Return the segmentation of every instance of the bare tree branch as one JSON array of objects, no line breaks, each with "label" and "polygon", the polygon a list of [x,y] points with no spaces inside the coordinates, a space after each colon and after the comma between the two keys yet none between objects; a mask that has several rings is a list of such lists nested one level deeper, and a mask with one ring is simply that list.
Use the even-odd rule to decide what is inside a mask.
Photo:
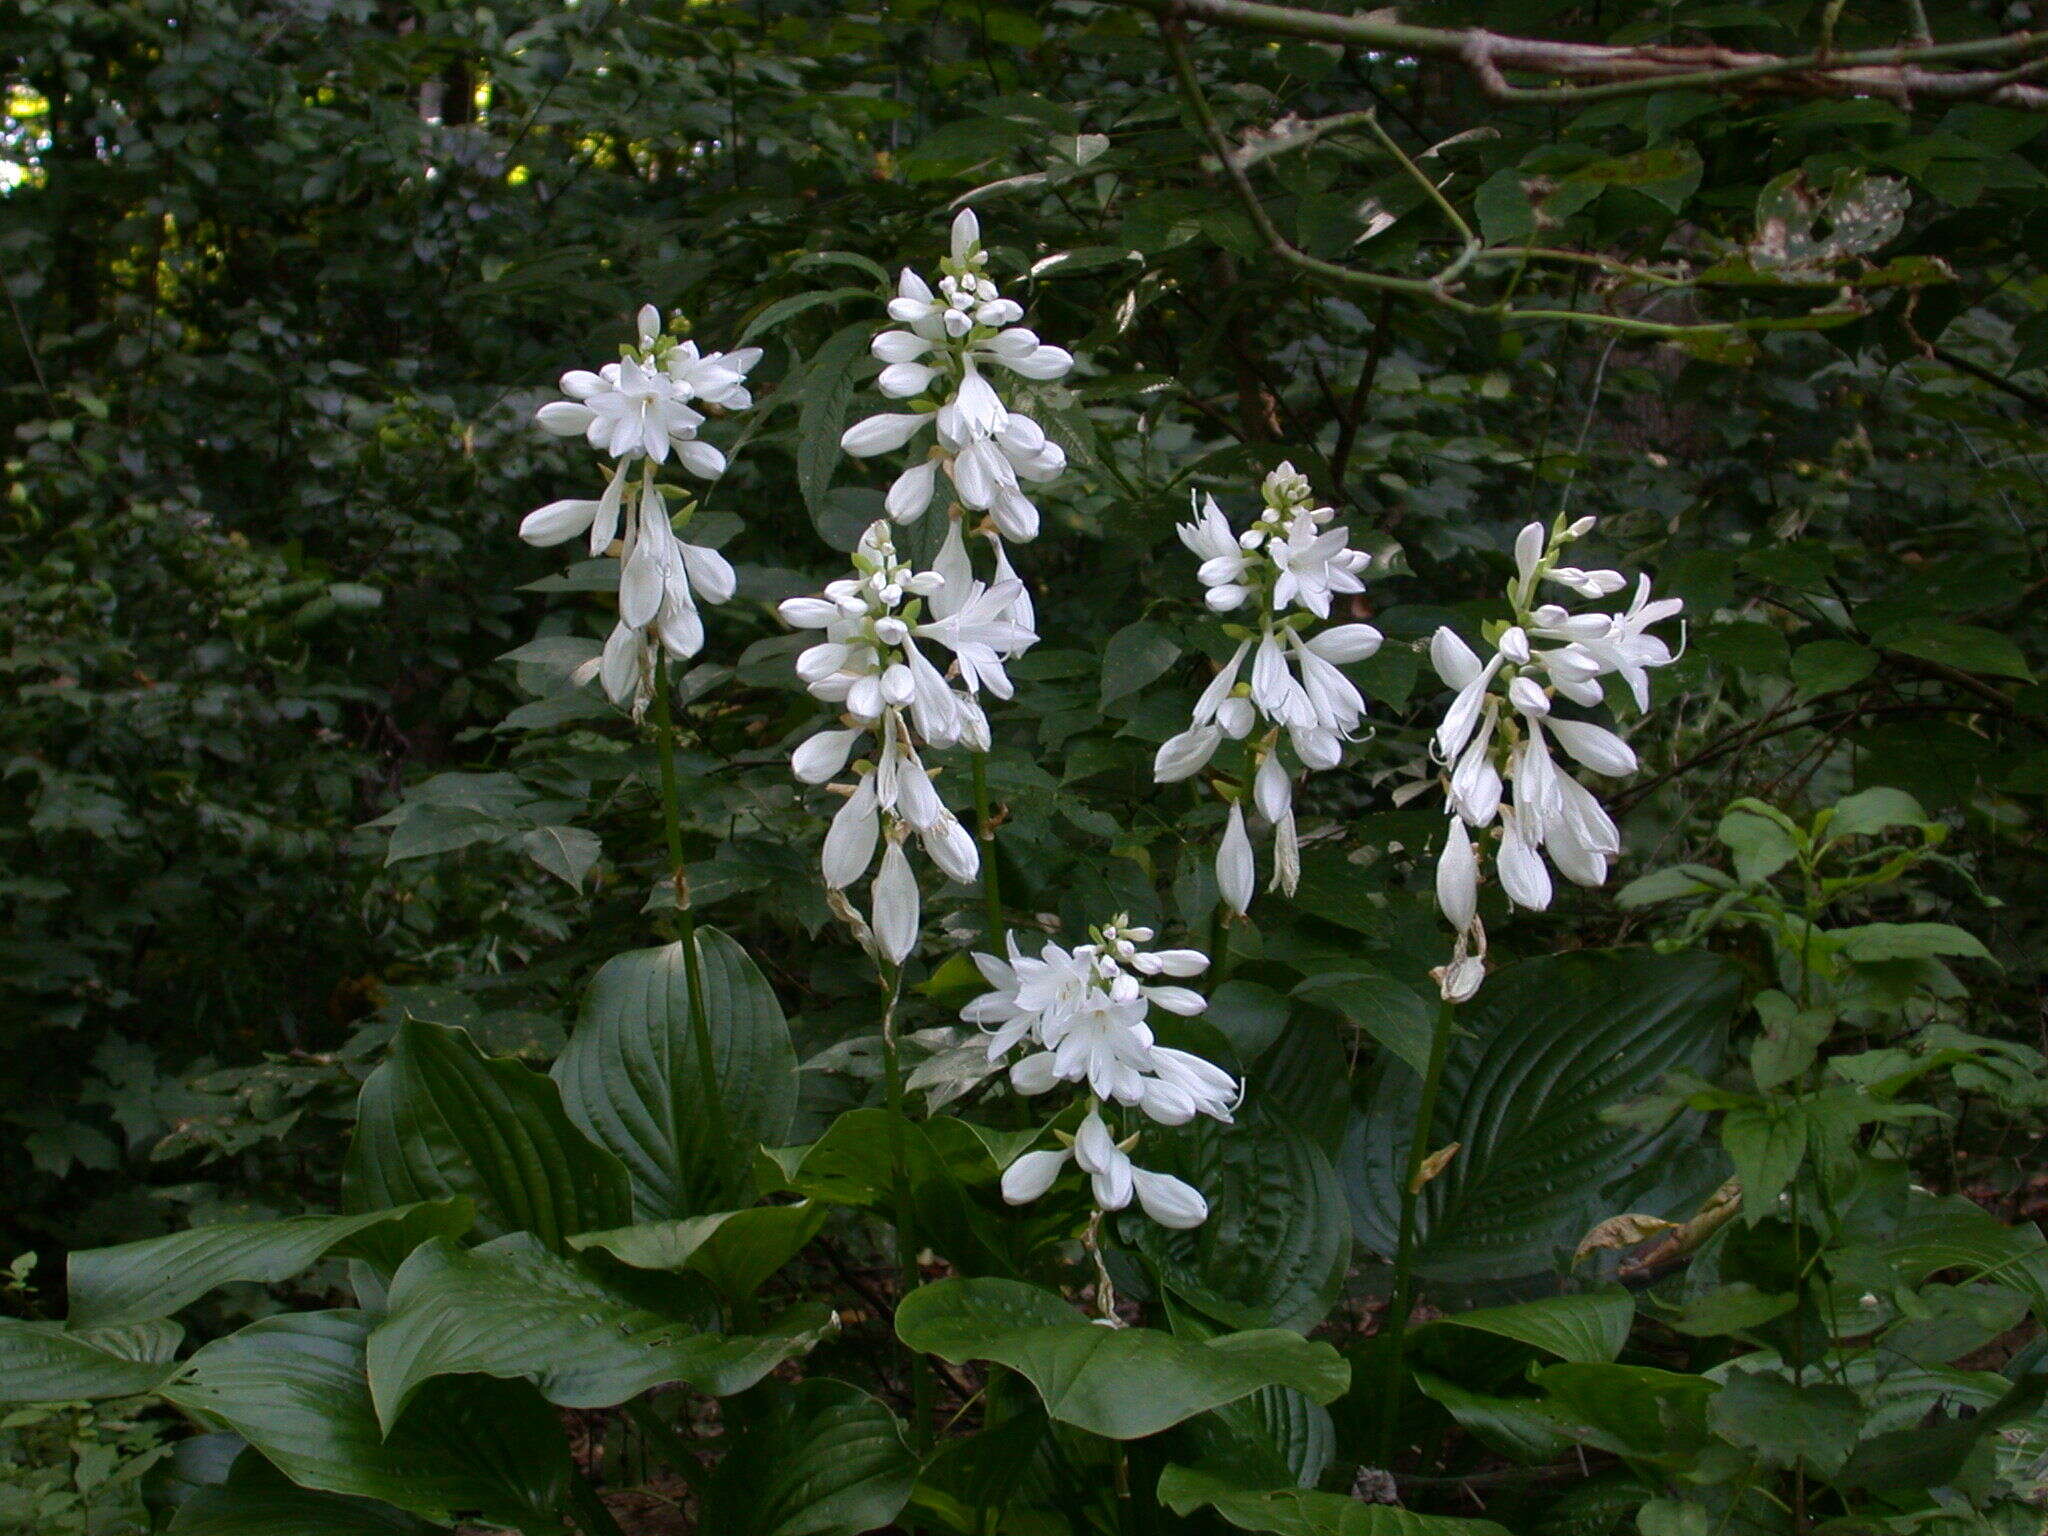
[{"label": "bare tree branch", "polygon": [[[1831,97],[1877,96],[1898,102],[1980,100],[2024,110],[2048,111],[2048,89],[2028,82],[2048,72],[2048,32],[2027,32],[1947,44],[1914,43],[1886,49],[1780,56],[1714,46],[1604,45],[1512,37],[1475,28],[1451,29],[1412,25],[1371,15],[1350,16],[1244,0],[1119,0],[1163,18],[1198,20],[1220,26],[1447,60],[1463,65],[1487,95],[1502,102],[1543,104],[1578,103],[1678,89]],[[1510,84],[1509,72],[1584,83],[1532,88]],[[2011,61],[2003,68],[1953,69],[1927,67],[1974,61]]]}]

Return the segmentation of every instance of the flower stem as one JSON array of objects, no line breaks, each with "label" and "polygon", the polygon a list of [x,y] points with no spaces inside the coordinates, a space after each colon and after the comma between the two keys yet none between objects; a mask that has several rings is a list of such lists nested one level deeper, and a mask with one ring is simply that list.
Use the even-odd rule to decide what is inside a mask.
[{"label": "flower stem", "polygon": [[995,828],[990,809],[986,783],[986,753],[974,752],[970,754],[973,795],[981,857],[981,876],[986,916],[984,941],[990,953],[1000,956],[1004,953],[1006,933],[995,839]]},{"label": "flower stem", "polygon": [[[903,1079],[894,1022],[903,986],[903,967],[883,964],[886,1000],[882,1023],[886,1101],[888,1110],[895,1234],[901,1291],[898,1304],[921,1284],[905,1135],[906,1118]],[[933,1441],[934,1387],[930,1362],[922,1353],[912,1352],[913,1443],[920,1451],[929,1449]]]},{"label": "flower stem", "polygon": [[1436,1107],[1450,1039],[1455,1027],[1455,1004],[1446,998],[1441,1004],[1432,1035],[1430,1053],[1415,1116],[1400,1197],[1398,1235],[1393,1284],[1384,1330],[1388,1338],[1385,1389],[1379,1434],[1379,1459],[1381,1468],[1391,1467],[1397,1420],[1405,1390],[1405,1336],[1414,1298],[1413,1267],[1416,1218],[1423,1168],[1429,1153]]},{"label": "flower stem", "polygon": [[671,703],[667,653],[657,648],[655,699],[662,810],[679,939],[682,948],[693,1045],[717,1174],[730,1199],[744,1198],[747,1170],[738,1166],[722,1096],[710,1026],[705,1007],[695,920],[682,845],[679,794],[675,761],[678,736]]}]

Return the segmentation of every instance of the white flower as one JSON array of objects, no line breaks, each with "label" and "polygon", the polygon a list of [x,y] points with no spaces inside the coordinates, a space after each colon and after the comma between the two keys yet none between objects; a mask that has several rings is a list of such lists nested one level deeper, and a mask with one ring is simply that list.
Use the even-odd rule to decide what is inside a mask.
[{"label": "white flower", "polygon": [[1036,1200],[1049,1190],[1072,1156],[1070,1151],[1039,1150],[1024,1153],[1012,1162],[1002,1175],[1001,1190],[1005,1202],[1014,1205],[1026,1204]]},{"label": "white flower", "polygon": [[920,900],[917,882],[898,837],[891,836],[872,888],[872,931],[881,954],[894,965],[901,965],[916,946],[920,924]]},{"label": "white flower", "polygon": [[1302,509],[1289,520],[1284,540],[1268,541],[1268,553],[1278,572],[1271,598],[1276,611],[1295,604],[1323,619],[1329,616],[1332,595],[1362,592],[1364,586],[1358,575],[1370,564],[1370,555],[1347,549],[1349,533],[1341,527],[1321,532],[1311,512]]},{"label": "white flower", "polygon": [[1140,1206],[1152,1220],[1167,1228],[1185,1230],[1200,1226],[1207,1218],[1208,1208],[1205,1198],[1192,1186],[1173,1176],[1134,1167],[1132,1171],[1133,1188]]},{"label": "white flower", "polygon": [[1476,914],[1478,867],[1476,852],[1461,822],[1455,818],[1446,825],[1444,847],[1440,855],[1436,872],[1436,891],[1440,909],[1454,929],[1463,930],[1470,925]]},{"label": "white flower", "polygon": [[694,399],[725,408],[740,409],[752,403],[742,380],[762,354],[758,347],[700,357],[694,343],[662,343],[658,311],[647,305],[639,314],[639,350],[597,370],[571,370],[560,379],[565,399],[543,405],[536,416],[541,427],[559,436],[583,435],[593,447],[620,461],[641,457],[664,464],[672,452],[685,469],[701,478],[714,479],[724,470],[724,455],[695,436],[705,417],[689,403]]},{"label": "white flower", "polygon": [[1216,875],[1220,894],[1229,911],[1243,916],[1248,910],[1256,885],[1254,858],[1241,806],[1232,804],[1224,833],[1216,858]]},{"label": "white flower", "polygon": [[936,288],[906,267],[887,310],[897,328],[882,330],[870,344],[874,356],[884,364],[876,386],[886,397],[922,400],[924,410],[880,415],[855,424],[842,434],[841,448],[858,458],[902,448],[929,423],[936,428],[936,455],[903,471],[889,489],[885,510],[897,522],[913,521],[929,508],[941,468],[950,477],[962,506],[987,513],[1002,537],[1023,542],[1036,535],[1040,515],[1023,484],[1048,482],[1065,467],[1065,454],[1030,417],[1007,404],[984,370],[995,368],[1038,382],[1060,378],[1074,365],[1071,355],[1015,323],[1023,318],[1022,306],[1002,297],[987,273],[977,222],[968,210],[954,220],[950,253]]}]

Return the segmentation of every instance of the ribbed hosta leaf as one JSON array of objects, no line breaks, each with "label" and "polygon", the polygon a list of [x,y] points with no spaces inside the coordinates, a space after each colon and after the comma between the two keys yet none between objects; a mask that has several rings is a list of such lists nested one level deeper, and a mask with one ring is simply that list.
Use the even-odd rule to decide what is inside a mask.
[{"label": "ribbed hosta leaf", "polygon": [[899,1305],[896,1319],[897,1335],[910,1347],[955,1361],[993,1360],[1029,1378],[1054,1419],[1119,1440],[1149,1435],[1273,1385],[1293,1386],[1318,1402],[1328,1402],[1347,1389],[1350,1369],[1331,1346],[1280,1330],[1235,1333],[1198,1343],[1146,1328],[1106,1328],[1093,1323],[1054,1294],[1017,1281],[982,1279],[941,1281],[919,1289]]},{"label": "ribbed hosta leaf", "polygon": [[[1429,1143],[1432,1149],[1460,1144],[1446,1168],[1425,1187],[1418,1209],[1417,1266],[1422,1274],[1449,1279],[1505,1279],[1550,1271],[1596,1221],[1632,1205],[1676,1154],[1696,1151],[1695,1128],[1684,1120],[1652,1132],[1602,1120],[1600,1111],[1652,1090],[1675,1068],[1708,1073],[1718,1062],[1738,994],[1738,973],[1726,962],[1704,954],[1664,956],[1644,950],[1576,952],[1508,966],[1491,976],[1475,1004],[1460,1009]],[[1367,1112],[1354,1118],[1340,1170],[1360,1239],[1382,1255],[1394,1252],[1398,1227],[1399,1187],[1420,1088],[1415,1074],[1390,1065]]]},{"label": "ribbed hosta leaf", "polygon": [[752,1194],[746,1178],[754,1146],[782,1144],[794,1116],[798,1083],[796,1058],[782,1010],[765,978],[740,946],[714,927],[698,928],[701,983],[725,1121],[743,1155],[721,1158],[712,1141],[691,1017],[681,944],[628,952],[607,962],[590,982],[574,1036],[553,1069],[569,1113],[591,1138],[622,1159],[631,1175],[633,1213],[608,1225],[682,1218],[745,1205]]},{"label": "ribbed hosta leaf", "polygon": [[655,1270],[691,1270],[704,1276],[722,1295],[732,1300],[748,1297],[813,1238],[824,1224],[828,1209],[819,1201],[805,1201],[789,1205],[764,1206],[672,1221],[645,1223],[610,1231],[582,1234],[571,1242],[577,1252],[601,1249],[631,1267]]},{"label": "ribbed hosta leaf", "polygon": [[306,1216],[263,1222],[226,1222],[109,1248],[72,1252],[68,1261],[70,1321],[74,1328],[130,1322],[166,1316],[218,1286],[235,1282],[276,1283],[299,1273],[328,1256],[363,1259],[389,1270],[420,1242],[433,1235],[460,1236],[474,1221],[471,1201],[459,1197],[381,1211],[341,1217]]},{"label": "ribbed hosta leaf", "polygon": [[1427,1348],[1429,1341],[1466,1329],[1526,1344],[1570,1362],[1599,1363],[1617,1359],[1627,1341],[1636,1308],[1628,1291],[1618,1288],[1582,1294],[1539,1298],[1528,1302],[1456,1313],[1425,1323],[1414,1332],[1418,1347]]},{"label": "ribbed hosta leaf", "polygon": [[173,1357],[183,1331],[170,1322],[154,1321],[130,1325],[76,1329],[0,1317],[0,1404],[90,1400],[149,1392],[173,1372]]},{"label": "ribbed hosta leaf", "polygon": [[806,1350],[831,1327],[831,1312],[820,1303],[799,1308],[764,1335],[709,1335],[623,1299],[576,1263],[552,1254],[527,1234],[514,1234],[470,1251],[442,1238],[423,1246],[400,1269],[390,1289],[388,1314],[368,1340],[368,1371],[377,1410],[384,1424],[396,1422],[421,1384],[447,1375],[474,1374],[531,1380],[548,1400],[564,1407],[588,1409],[614,1406],[654,1386],[682,1381],[716,1396],[749,1387],[782,1361]]},{"label": "ribbed hosta leaf", "polygon": [[525,1529],[552,1529],[570,1476],[567,1444],[550,1408],[524,1383],[476,1381],[432,1383],[387,1438],[376,1417],[365,1372],[365,1348],[371,1321],[361,1312],[331,1311],[266,1318],[199,1350],[164,1394],[177,1407],[237,1433],[293,1482],[315,1490],[382,1501],[440,1521],[467,1514]]},{"label": "ribbed hosta leaf", "polygon": [[510,1058],[487,1058],[464,1030],[409,1019],[398,1031],[392,1056],[364,1084],[344,1181],[346,1201],[355,1211],[372,1211],[453,1195],[466,1195],[475,1203],[478,1228],[487,1236],[524,1229],[559,1251],[570,1234],[622,1225],[632,1218],[627,1174],[616,1158],[587,1139],[565,1113],[555,1082]]},{"label": "ribbed hosta leaf", "polygon": [[1236,1125],[1224,1126],[1205,1118],[1177,1130],[1147,1129],[1138,1155],[1144,1164],[1179,1175],[1203,1192],[1210,1205],[1210,1218],[1193,1230],[1173,1231],[1134,1214],[1123,1219],[1122,1230],[1158,1267],[1163,1284],[1177,1296],[1221,1322],[1236,1327],[1280,1327],[1305,1332],[1319,1322],[1334,1302],[1351,1248],[1351,1224],[1337,1177],[1324,1155],[1300,1130],[1256,1111]]},{"label": "ribbed hosta leaf", "polygon": [[1331,1493],[1300,1489],[1255,1489],[1238,1486],[1224,1477],[1172,1464],[1163,1471],[1158,1484],[1158,1500],[1183,1518],[1206,1505],[1238,1529],[1284,1536],[1510,1536],[1504,1527],[1489,1520],[1423,1515],[1386,1505],[1366,1503]]},{"label": "ribbed hosta leaf", "polygon": [[919,1469],[894,1415],[879,1401],[845,1383],[817,1378],[771,1398],[770,1417],[733,1441],[708,1493],[703,1529],[725,1536],[848,1536],[889,1526],[907,1503]]},{"label": "ribbed hosta leaf", "polygon": [[169,1536],[318,1536],[431,1536],[445,1530],[385,1503],[300,1488],[281,1475],[253,1450],[244,1450],[224,1484],[200,1489],[182,1504],[169,1528]]}]

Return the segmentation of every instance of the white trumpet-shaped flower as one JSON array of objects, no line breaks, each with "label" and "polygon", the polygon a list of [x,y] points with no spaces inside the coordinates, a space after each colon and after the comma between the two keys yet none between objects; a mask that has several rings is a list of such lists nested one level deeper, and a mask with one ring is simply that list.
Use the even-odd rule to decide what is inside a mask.
[{"label": "white trumpet-shaped flower", "polygon": [[1104,1211],[1122,1210],[1135,1197],[1147,1214],[1165,1226],[1193,1227],[1206,1218],[1207,1204],[1198,1191],[1177,1178],[1136,1168],[1128,1154],[1134,1139],[1118,1144],[1102,1118],[1102,1105],[1120,1103],[1159,1125],[1183,1125],[1199,1114],[1229,1123],[1242,1090],[1232,1077],[1198,1055],[1158,1044],[1146,1021],[1151,1008],[1188,1016],[1207,1007],[1201,994],[1154,978],[1195,976],[1207,967],[1207,956],[1192,949],[1150,950],[1153,931],[1119,916],[1072,950],[1047,942],[1035,956],[1026,954],[1011,935],[1006,959],[979,952],[972,958],[992,989],[963,1008],[961,1018],[984,1029],[992,1064],[1022,1047],[1026,1052],[1009,1066],[1009,1086],[1022,1096],[1035,1097],[1065,1083],[1086,1085],[1090,1108],[1068,1150],[1025,1153],[1004,1172],[1003,1197],[1012,1204],[1028,1203],[1047,1192],[1071,1158],[1089,1176],[1096,1204]]},{"label": "white trumpet-shaped flower", "polygon": [[[732,599],[736,575],[721,553],[679,537],[653,470],[671,457],[699,478],[715,478],[726,467],[723,454],[694,435],[705,419],[690,401],[735,411],[752,403],[743,378],[761,355],[759,348],[701,355],[695,344],[665,337],[659,312],[650,304],[638,313],[638,346],[597,371],[573,370],[561,378],[566,399],[543,406],[537,416],[542,427],[561,436],[581,434],[615,462],[599,497],[559,499],[528,514],[518,530],[526,542],[546,547],[587,533],[592,556],[615,552],[621,561],[618,621],[600,656],[576,671],[576,682],[599,681],[611,699],[639,719],[653,699],[658,647],[674,658],[688,658],[702,649],[705,632],[699,602],[719,604]],[[638,494],[629,486],[629,472],[639,463]]]},{"label": "white trumpet-shaped flower", "polygon": [[[1245,611],[1257,628],[1228,626],[1241,642],[1198,699],[1188,728],[1163,742],[1155,755],[1154,779],[1163,783],[1187,779],[1204,770],[1226,741],[1247,741],[1252,804],[1273,830],[1273,888],[1292,894],[1299,879],[1299,842],[1292,802],[1294,773],[1334,768],[1364,719],[1365,699],[1340,668],[1373,655],[1383,642],[1379,631],[1364,623],[1345,623],[1309,634],[1313,621],[1329,618],[1335,596],[1360,593],[1368,555],[1348,549],[1348,531],[1332,527],[1333,509],[1313,506],[1309,481],[1289,464],[1282,464],[1262,483],[1263,512],[1240,534],[1211,497],[1196,502],[1192,520],[1177,527],[1179,538],[1200,562],[1197,572],[1209,609],[1222,615]],[[1232,913],[1245,913],[1257,884],[1254,856],[1241,805],[1234,799],[1215,864],[1219,890]],[[1301,770],[1287,768],[1280,751],[1283,738]]]},{"label": "white trumpet-shaped flower", "polygon": [[1649,578],[1642,578],[1625,613],[1578,612],[1534,600],[1546,581],[1592,601],[1614,596],[1628,584],[1620,573],[1560,564],[1563,549],[1593,528],[1591,517],[1567,525],[1531,523],[1519,531],[1514,548],[1516,574],[1507,591],[1513,621],[1490,636],[1493,654],[1485,660],[1449,628],[1438,629],[1428,648],[1437,675],[1455,694],[1432,738],[1451,816],[1436,874],[1438,904],[1459,935],[1453,961],[1437,973],[1446,996],[1457,1002],[1476,990],[1484,968],[1484,938],[1475,913],[1480,864],[1467,829],[1496,835],[1495,873],[1509,902],[1528,909],[1544,910],[1553,898],[1552,868],[1575,884],[1600,886],[1620,848],[1618,828],[1594,794],[1572,775],[1573,764],[1605,777],[1629,775],[1638,766],[1633,748],[1606,725],[1557,715],[1559,700],[1590,708],[1604,703],[1603,677],[1620,677],[1642,709],[1649,706],[1647,671],[1677,659],[1669,645],[1649,628],[1682,612],[1680,599],[1651,600]]},{"label": "white trumpet-shaped flower", "polygon": [[857,458],[903,449],[928,426],[934,429],[936,444],[898,475],[884,499],[888,517],[901,524],[916,520],[930,507],[943,471],[963,507],[987,513],[1000,537],[1022,543],[1036,536],[1040,515],[1025,486],[1049,482],[1065,468],[1065,453],[1030,416],[1007,405],[990,376],[991,369],[1033,381],[1053,381],[1071,370],[1073,357],[1020,325],[1023,307],[1002,295],[989,277],[976,214],[964,209],[952,223],[951,247],[936,288],[906,267],[887,310],[895,326],[876,335],[870,350],[884,366],[876,381],[879,392],[892,399],[920,401],[924,409],[871,416],[844,431],[840,447]]}]

